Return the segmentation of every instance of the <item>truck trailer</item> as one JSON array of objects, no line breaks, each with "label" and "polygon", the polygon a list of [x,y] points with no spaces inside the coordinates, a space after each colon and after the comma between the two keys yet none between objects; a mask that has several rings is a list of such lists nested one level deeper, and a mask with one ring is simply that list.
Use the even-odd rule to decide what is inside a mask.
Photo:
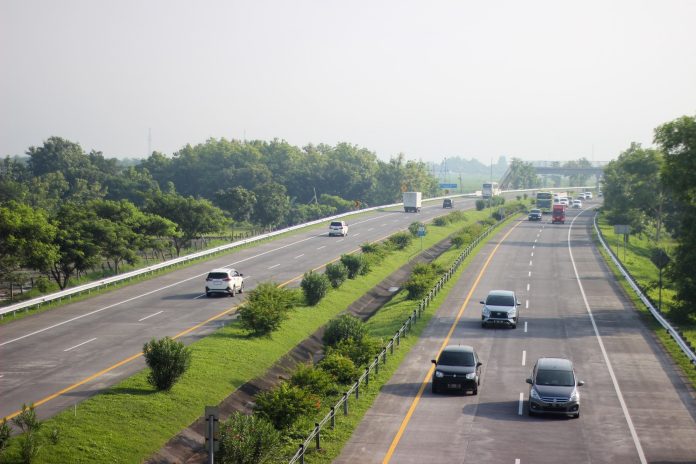
[{"label": "truck trailer", "polygon": [[421,208],[422,194],[421,192],[403,192],[403,203],[405,212],[413,212],[415,213],[420,212]]}]

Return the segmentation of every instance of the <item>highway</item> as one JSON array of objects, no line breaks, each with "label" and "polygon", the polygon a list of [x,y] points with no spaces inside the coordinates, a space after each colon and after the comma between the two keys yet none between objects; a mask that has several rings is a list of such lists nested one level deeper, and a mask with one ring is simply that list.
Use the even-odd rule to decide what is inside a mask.
[{"label": "highway", "polygon": [[[516,221],[487,244],[463,274],[395,375],[384,387],[335,463],[414,463],[433,462],[454,463],[564,464],[609,463],[696,463],[696,402],[693,391],[684,383],[674,365],[649,332],[604,263],[591,239],[593,204],[586,211],[569,209],[566,223],[553,225],[546,216],[543,222]],[[527,416],[528,384],[524,383],[538,357],[562,357],[571,359],[581,381],[581,418]],[[431,361],[445,344],[472,344],[482,359],[482,380],[477,396],[452,393],[433,395],[430,389]],[[518,329],[480,327],[481,300],[493,289],[515,290],[521,302]]]},{"label": "highway", "polygon": [[[328,221],[325,228],[304,230],[249,248],[240,250],[147,280],[22,319],[0,327],[0,416],[7,417],[19,411],[23,403],[35,403],[40,417],[48,417],[142,369],[146,365],[139,351],[148,340],[165,336],[176,336],[187,344],[210,333],[230,319],[243,296],[206,298],[204,294],[204,280],[210,268],[233,267],[245,274],[245,291],[252,290],[257,283],[270,280],[281,284],[301,278],[304,272],[320,267],[344,254],[357,250],[360,244],[381,239],[406,228],[414,221],[428,221],[451,210],[444,210],[441,202],[423,203],[423,209],[419,214],[405,213],[401,210],[375,211],[353,218],[348,216],[349,232],[347,237],[327,237]],[[472,209],[474,199],[455,199],[455,209]]]}]

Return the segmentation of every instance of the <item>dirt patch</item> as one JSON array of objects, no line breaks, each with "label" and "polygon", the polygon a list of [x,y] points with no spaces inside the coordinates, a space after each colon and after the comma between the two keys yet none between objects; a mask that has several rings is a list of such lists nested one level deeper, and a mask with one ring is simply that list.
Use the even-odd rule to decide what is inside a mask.
[{"label": "dirt patch", "polygon": [[[236,411],[251,413],[255,395],[261,391],[269,390],[287,378],[297,364],[317,359],[322,356],[324,326],[291,350],[263,375],[244,384],[219,404],[220,419],[224,420]],[[412,267],[417,263],[425,263],[430,262],[450,248],[450,240],[446,239],[421,253],[408,263],[393,273],[348,307],[345,312],[365,320],[369,318],[392,298],[398,289],[409,279]],[[170,440],[165,446],[147,460],[147,464],[202,464],[207,462],[208,455],[205,449],[205,418],[201,417]]]}]

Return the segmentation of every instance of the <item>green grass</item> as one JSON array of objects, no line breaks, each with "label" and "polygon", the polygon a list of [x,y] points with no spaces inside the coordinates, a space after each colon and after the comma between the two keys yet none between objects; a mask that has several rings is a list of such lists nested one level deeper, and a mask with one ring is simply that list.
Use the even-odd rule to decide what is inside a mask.
[{"label": "green grass", "polygon": [[[607,224],[605,220],[600,216],[598,224],[606,243],[620,259],[623,265],[657,307],[658,295],[658,290],[655,286],[658,270],[649,259],[649,252],[653,246],[652,242],[645,237],[631,236],[630,240],[626,247],[625,259],[622,236],[617,236],[613,231],[613,226]],[[694,388],[696,388],[696,369],[689,359],[661,325],[655,320],[606,252],[597,240],[598,248],[615,277],[633,302],[646,326],[650,328]],[[669,287],[669,283],[663,274],[662,308],[664,313],[671,307],[675,300],[675,291]],[[686,325],[682,323],[679,327],[685,339],[689,340],[692,344],[696,344],[696,324]],[[675,246],[672,241],[665,240],[662,246],[668,248]],[[616,244],[620,245],[618,253]]]},{"label": "green grass", "polygon": [[[203,413],[204,406],[217,404],[244,383],[262,374],[274,364],[278,359],[399,267],[420,248],[420,240],[415,240],[408,248],[390,255],[368,275],[355,280],[348,280],[339,290],[333,290],[314,308],[296,308],[278,331],[268,338],[251,338],[234,322],[220,329],[213,334],[192,344],[193,352],[192,367],[173,388],[170,392],[156,392],[146,381],[147,369],[123,381],[103,393],[82,402],[74,409],[67,410],[44,422],[41,434],[45,436],[53,429],[60,430],[60,439],[57,445],[44,444],[35,462],[68,462],[72,463],[111,462],[122,463],[141,462],[158,450],[173,436],[193,422]],[[443,227],[429,226],[427,236],[422,239],[424,248],[430,247],[461,227],[465,223],[460,222]],[[13,438],[8,451],[7,462],[18,462],[19,439]],[[487,216],[487,212],[469,212],[467,223]]]}]

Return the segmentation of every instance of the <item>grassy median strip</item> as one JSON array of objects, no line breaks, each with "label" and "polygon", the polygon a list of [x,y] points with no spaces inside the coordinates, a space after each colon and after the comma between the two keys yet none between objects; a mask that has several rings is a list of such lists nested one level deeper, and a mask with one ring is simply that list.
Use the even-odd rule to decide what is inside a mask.
[{"label": "grassy median strip", "polygon": [[[653,243],[644,237],[632,236],[624,251],[623,237],[614,234],[613,228],[600,216],[598,225],[607,244],[620,259],[621,263],[629,272],[644,291],[653,302],[658,302],[658,288],[654,285],[659,272],[649,258]],[[597,242],[600,251],[616,279],[624,289],[641,315],[642,319],[660,341],[675,362],[679,366],[694,388],[696,388],[696,369],[687,357],[667,332],[653,317],[613,262],[603,247]],[[663,288],[662,292],[663,312],[673,303],[675,294],[674,290],[664,287],[666,280],[663,273]],[[696,324],[678,326],[685,336],[692,344],[696,344]],[[665,246],[670,247],[674,244],[666,242]]]},{"label": "grassy median strip", "polygon": [[[120,463],[141,462],[158,450],[173,436],[193,422],[203,413],[204,406],[217,404],[244,383],[262,374],[292,348],[346,308],[354,301],[401,266],[421,248],[420,240],[415,240],[407,249],[391,254],[367,276],[345,282],[338,290],[333,290],[317,306],[296,308],[278,331],[266,338],[249,337],[234,321],[213,334],[192,344],[193,354],[191,368],[169,392],[157,392],[146,381],[147,369],[121,382],[102,393],[78,404],[76,409],[67,410],[44,422],[40,435],[47,437],[54,430],[59,430],[57,444],[49,444],[48,437],[34,462],[67,462],[74,463],[115,462]],[[429,226],[427,235],[423,239],[423,247],[428,248],[465,225],[488,216],[488,212],[466,212],[467,221],[440,227]],[[5,462],[19,462],[19,438],[13,438],[5,458]]]}]

